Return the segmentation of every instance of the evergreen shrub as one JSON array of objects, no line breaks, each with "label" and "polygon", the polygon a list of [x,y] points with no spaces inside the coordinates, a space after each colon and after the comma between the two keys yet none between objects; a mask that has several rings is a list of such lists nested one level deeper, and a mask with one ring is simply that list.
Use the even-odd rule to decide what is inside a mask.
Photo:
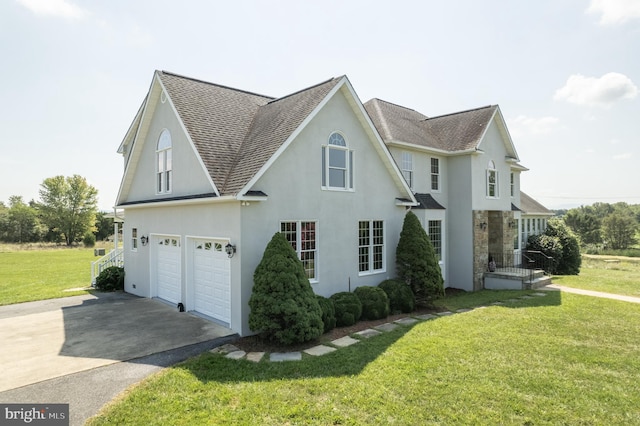
[{"label": "evergreen shrub", "polygon": [[261,261],[254,272],[254,284],[252,294],[249,300],[249,305],[251,309],[249,316],[249,326],[251,330],[259,333],[267,339],[283,344],[299,343],[312,340],[320,336],[323,332],[322,310],[310,285],[303,266],[292,246],[281,233],[276,233],[266,247]]},{"label": "evergreen shrub", "polygon": [[386,318],[389,314],[389,300],[384,290],[378,287],[362,286],[355,289],[354,294],[359,298],[362,305],[362,311],[361,320],[374,320]]},{"label": "evergreen shrub", "polygon": [[552,273],[560,275],[578,275],[580,271],[581,261],[580,245],[577,237],[565,223],[560,219],[551,219],[548,223],[547,228],[543,234],[532,236],[528,239],[527,250],[538,250],[553,258],[553,266]]},{"label": "evergreen shrub", "polygon": [[315,295],[322,311],[322,319],[324,326],[324,333],[330,331],[335,328],[336,324],[336,319],[335,308],[333,300],[324,297],[319,295]]},{"label": "evergreen shrub", "polygon": [[359,298],[354,293],[346,292],[340,292],[335,294],[334,294],[329,298],[333,300],[335,306],[336,320],[336,326],[340,327],[343,326],[349,326],[355,324],[360,318],[362,314],[362,304]]},{"label": "evergreen shrub", "polygon": [[405,282],[398,280],[390,279],[382,282],[378,287],[382,289],[386,294],[389,300],[390,312],[391,314],[402,313],[409,313],[414,311],[415,307],[415,297],[410,287]]},{"label": "evergreen shrub", "polygon": [[124,268],[116,266],[111,266],[106,268],[96,277],[95,288],[100,291],[108,292],[115,291],[120,291],[124,290],[124,279],[125,273]]}]

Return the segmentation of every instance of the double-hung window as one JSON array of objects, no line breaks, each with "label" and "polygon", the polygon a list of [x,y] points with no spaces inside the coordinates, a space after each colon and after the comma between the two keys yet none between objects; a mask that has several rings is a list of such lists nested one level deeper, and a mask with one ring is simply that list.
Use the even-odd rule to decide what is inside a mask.
[{"label": "double-hung window", "polygon": [[498,172],[493,161],[489,161],[488,167],[486,173],[486,181],[487,197],[492,198],[499,198],[499,189]]},{"label": "double-hung window", "polygon": [[440,163],[438,158],[431,158],[430,161],[431,191],[440,191]]},{"label": "double-hung window", "polygon": [[510,196],[513,197],[514,197],[515,191],[515,176],[513,172],[511,172],[510,175]]},{"label": "double-hung window", "polygon": [[158,194],[170,193],[172,189],[172,145],[171,136],[169,130],[163,129],[158,140],[156,152],[157,162],[157,169],[156,190]]},{"label": "double-hung window", "polygon": [[384,227],[384,221],[380,220],[370,220],[368,221],[359,221],[358,251],[359,265],[359,273],[361,274],[385,272]]},{"label": "double-hung window", "polygon": [[317,281],[317,262],[318,256],[316,238],[317,222],[313,221],[287,221],[280,224],[280,231],[291,245],[296,252],[304,267],[307,278],[311,281]]},{"label": "double-hung window", "polygon": [[435,254],[438,261],[442,260],[442,221],[438,220],[428,220],[428,235],[431,243],[434,249]]},{"label": "double-hung window", "polygon": [[326,189],[353,190],[353,151],[349,150],[345,138],[339,133],[335,132],[330,135],[328,140],[328,144],[322,146],[322,187]]},{"label": "double-hung window", "polygon": [[401,167],[402,173],[409,186],[409,188],[413,190],[413,155],[408,152],[402,152],[401,159]]}]

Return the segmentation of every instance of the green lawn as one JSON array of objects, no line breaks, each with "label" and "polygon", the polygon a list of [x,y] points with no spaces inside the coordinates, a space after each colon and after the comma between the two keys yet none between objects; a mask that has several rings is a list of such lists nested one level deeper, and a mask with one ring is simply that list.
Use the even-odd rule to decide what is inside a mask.
[{"label": "green lawn", "polygon": [[[129,391],[91,424],[105,424],[238,424],[243,425],[320,424],[360,425],[487,424],[525,425],[590,424],[640,424],[640,305],[550,291],[548,296],[516,301],[419,323],[412,328],[401,328],[318,358],[304,356],[301,362],[280,363],[236,361],[208,353],[157,374]],[[510,298],[518,293],[484,291],[477,294],[466,294],[441,303],[446,306],[470,306],[475,298],[485,301]]]},{"label": "green lawn", "polygon": [[636,258],[603,256],[584,255],[580,273],[578,276],[553,276],[553,283],[564,286],[631,296],[640,297],[640,259]]},{"label": "green lawn", "polygon": [[93,249],[81,248],[65,248],[38,250],[20,250],[10,246],[1,246],[0,251],[0,305],[4,305],[29,301],[40,300],[84,294],[88,291],[63,291],[67,289],[87,287],[91,281],[91,262],[97,259],[94,255]]}]

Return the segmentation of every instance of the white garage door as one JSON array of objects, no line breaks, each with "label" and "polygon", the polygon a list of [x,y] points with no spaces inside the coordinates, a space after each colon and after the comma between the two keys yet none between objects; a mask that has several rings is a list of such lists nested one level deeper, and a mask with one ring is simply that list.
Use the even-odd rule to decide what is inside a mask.
[{"label": "white garage door", "polygon": [[155,274],[157,289],[157,297],[172,303],[176,304],[181,301],[181,254],[180,241],[179,237],[159,236],[155,238],[156,258],[156,274]]},{"label": "white garage door", "polygon": [[230,323],[230,260],[224,250],[225,241],[219,240],[195,240],[193,258],[193,276],[194,310],[201,313],[226,323]]}]

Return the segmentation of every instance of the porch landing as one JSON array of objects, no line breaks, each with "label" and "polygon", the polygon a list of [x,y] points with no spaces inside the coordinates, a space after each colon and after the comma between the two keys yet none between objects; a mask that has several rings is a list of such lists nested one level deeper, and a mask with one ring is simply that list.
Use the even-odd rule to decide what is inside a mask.
[{"label": "porch landing", "polygon": [[505,268],[498,268],[493,272],[484,272],[484,288],[495,290],[525,290],[536,289],[551,284],[551,276],[545,274],[544,270],[538,269],[533,270]]}]

